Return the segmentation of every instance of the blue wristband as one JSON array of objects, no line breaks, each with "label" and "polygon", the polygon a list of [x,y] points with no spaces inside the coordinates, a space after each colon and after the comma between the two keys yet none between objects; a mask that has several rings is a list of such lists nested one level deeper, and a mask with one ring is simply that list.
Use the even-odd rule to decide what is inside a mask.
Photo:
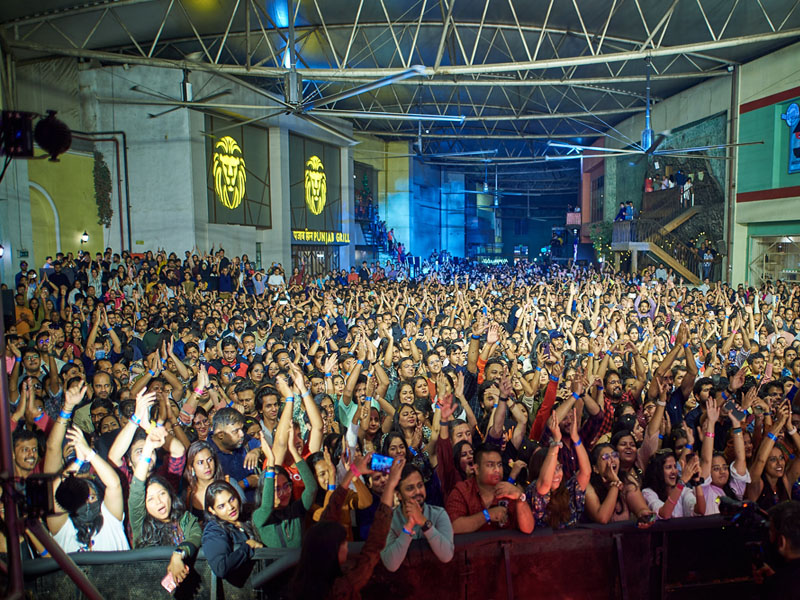
[{"label": "blue wristband", "polygon": [[328,378],[332,377],[332,374],[330,372],[326,372],[325,375],[326,378]]},{"label": "blue wristband", "polygon": [[264,478],[267,479],[275,479],[276,475],[276,472],[274,471],[265,471],[264,474]]},{"label": "blue wristband", "polygon": [[536,369],[535,367],[536,372],[541,372],[542,368],[537,366]]},{"label": "blue wristband", "polygon": [[470,336],[472,340],[479,340],[481,336],[473,334]]},{"label": "blue wristband", "polygon": [[576,401],[580,399],[581,397],[580,395],[575,392],[572,392],[572,396]]},{"label": "blue wristband", "polygon": [[515,485],[516,481],[514,478],[510,477],[506,480],[510,483]]},{"label": "blue wristband", "polygon": [[[141,420],[136,414],[132,414],[129,420],[138,426],[141,426],[142,421]],[[60,416],[63,416],[63,412],[62,410],[62,415]]]},{"label": "blue wristband", "polygon": [[689,450],[693,450],[693,445],[687,443],[684,447]]},{"label": "blue wristband", "polygon": [[44,411],[43,413],[42,411],[38,416],[33,419],[34,422],[37,423],[43,419],[45,415]]},{"label": "blue wristband", "polygon": [[576,448],[582,444],[582,440],[579,438],[577,441],[573,442],[573,446],[576,447]]},{"label": "blue wristband", "polygon": [[558,377],[552,375],[548,378],[553,382],[558,383],[559,379]]},{"label": "blue wristband", "polygon": [[149,457],[142,457],[141,460],[146,463],[148,463],[148,464],[152,462],[152,457],[148,456]]},{"label": "blue wristband", "polygon": [[335,491],[335,490],[337,486],[335,485],[329,485],[331,484],[327,485],[327,490],[330,491]]},{"label": "blue wristband", "polygon": [[364,362],[363,360],[359,359],[358,361],[357,359],[357,364],[361,366],[363,366]]},{"label": "blue wristband", "polygon": [[588,355],[586,356],[590,357],[594,357],[594,353],[590,353],[592,352],[586,354]]},{"label": "blue wristband", "polygon": [[777,442],[778,440],[776,436],[771,432],[767,432],[766,436],[771,440],[774,442]]},{"label": "blue wristband", "polygon": [[658,438],[659,440],[663,440],[664,438],[663,434],[658,434]]},{"label": "blue wristband", "polygon": [[416,457],[418,453],[414,448],[409,446],[409,450],[412,455],[412,456]]},{"label": "blue wristband", "polygon": [[148,369],[148,372],[151,377],[155,377],[156,375],[155,371],[151,370],[153,369]]},{"label": "blue wristband", "polygon": [[405,526],[403,526],[402,531],[411,537],[413,537],[413,532],[408,530]]},{"label": "blue wristband", "polygon": [[[59,414],[59,417],[62,418],[69,420],[71,418],[72,414],[71,412],[67,412],[62,409]],[[132,421],[134,416],[136,415],[133,415],[131,419]]]},{"label": "blue wristband", "polygon": [[289,403],[293,403],[295,399],[295,397],[293,396],[288,396],[287,398],[286,396],[285,402]]},{"label": "blue wristband", "polygon": [[241,483],[244,489],[246,489],[250,488],[250,484],[246,477],[242,481],[241,479]]},{"label": "blue wristband", "polygon": [[483,515],[486,521],[486,523],[491,523],[491,517],[489,512],[487,509],[483,509]]}]

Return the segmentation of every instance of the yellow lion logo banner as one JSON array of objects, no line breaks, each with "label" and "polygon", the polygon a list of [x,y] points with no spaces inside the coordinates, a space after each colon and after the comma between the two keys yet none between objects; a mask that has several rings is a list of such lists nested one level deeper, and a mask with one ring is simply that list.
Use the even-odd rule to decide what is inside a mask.
[{"label": "yellow lion logo banner", "polygon": [[221,203],[229,209],[234,209],[240,205],[245,193],[245,184],[246,180],[245,163],[241,149],[236,141],[228,135],[220,139],[215,145],[215,150],[213,160],[213,173],[216,193]]},{"label": "yellow lion logo banner", "polygon": [[306,163],[305,176],[305,199],[309,210],[315,215],[319,215],[325,207],[327,196],[326,176],[322,162],[317,156],[311,156]]}]

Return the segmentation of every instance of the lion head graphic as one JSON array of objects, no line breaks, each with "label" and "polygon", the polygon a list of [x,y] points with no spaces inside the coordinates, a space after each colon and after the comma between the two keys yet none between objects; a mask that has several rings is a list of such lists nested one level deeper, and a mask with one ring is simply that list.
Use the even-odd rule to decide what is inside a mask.
[{"label": "lion head graphic", "polygon": [[228,135],[216,142],[213,160],[213,170],[215,190],[220,202],[229,209],[234,209],[239,206],[245,194],[245,184],[246,180],[245,163],[241,149],[236,141]]},{"label": "lion head graphic", "polygon": [[323,164],[317,156],[311,156],[306,163],[305,176],[305,197],[306,203],[310,211],[315,215],[319,215],[325,207],[327,195],[326,177]]}]

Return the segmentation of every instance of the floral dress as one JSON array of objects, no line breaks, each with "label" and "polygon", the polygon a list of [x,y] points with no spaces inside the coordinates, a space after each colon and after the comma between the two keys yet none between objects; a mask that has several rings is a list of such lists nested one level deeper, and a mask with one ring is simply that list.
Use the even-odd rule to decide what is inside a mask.
[{"label": "floral dress", "polygon": [[[581,489],[578,483],[576,474],[574,475],[561,485],[566,485],[568,491],[569,501],[570,515],[568,520],[560,525],[559,528],[571,527],[577,524],[584,511],[585,501],[585,490]],[[526,494],[530,501],[536,527],[551,527],[546,520],[547,508],[550,500],[551,492],[543,495],[539,494],[536,488],[536,483],[535,481],[527,487]]]}]

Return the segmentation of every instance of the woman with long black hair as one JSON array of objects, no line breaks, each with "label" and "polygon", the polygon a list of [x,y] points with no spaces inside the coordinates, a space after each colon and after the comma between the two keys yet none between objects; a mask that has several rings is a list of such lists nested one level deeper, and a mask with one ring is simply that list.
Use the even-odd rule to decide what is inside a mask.
[{"label": "woman with long black hair", "polygon": [[166,439],[166,430],[162,427],[156,427],[146,438],[140,459],[136,464],[130,486],[128,508],[133,542],[136,547],[165,546],[173,546],[174,550],[166,570],[176,584],[180,584],[189,573],[189,567],[186,563],[194,559],[200,547],[202,536],[202,529],[195,516],[189,512],[166,480],[158,475],[148,476],[150,462],[155,459],[155,451],[162,446]]},{"label": "woman with long black hair", "polygon": [[391,521],[395,490],[406,460],[400,456],[393,461],[386,484],[367,539],[359,555],[348,561],[348,549],[345,529],[339,521],[341,508],[347,496],[348,488],[354,477],[371,473],[369,467],[371,455],[357,458],[335,491],[323,515],[322,521],[309,529],[303,542],[300,559],[290,586],[289,596],[292,600],[359,599],[361,590],[368,582],[376,565],[380,559],[380,552],[385,546]]},{"label": "woman with long black hair", "polygon": [[204,502],[208,517],[202,538],[202,547],[209,565],[213,573],[236,587],[242,587],[249,577],[254,565],[253,550],[264,547],[247,515],[242,514],[242,504],[235,488],[227,481],[215,481],[207,487]]}]

